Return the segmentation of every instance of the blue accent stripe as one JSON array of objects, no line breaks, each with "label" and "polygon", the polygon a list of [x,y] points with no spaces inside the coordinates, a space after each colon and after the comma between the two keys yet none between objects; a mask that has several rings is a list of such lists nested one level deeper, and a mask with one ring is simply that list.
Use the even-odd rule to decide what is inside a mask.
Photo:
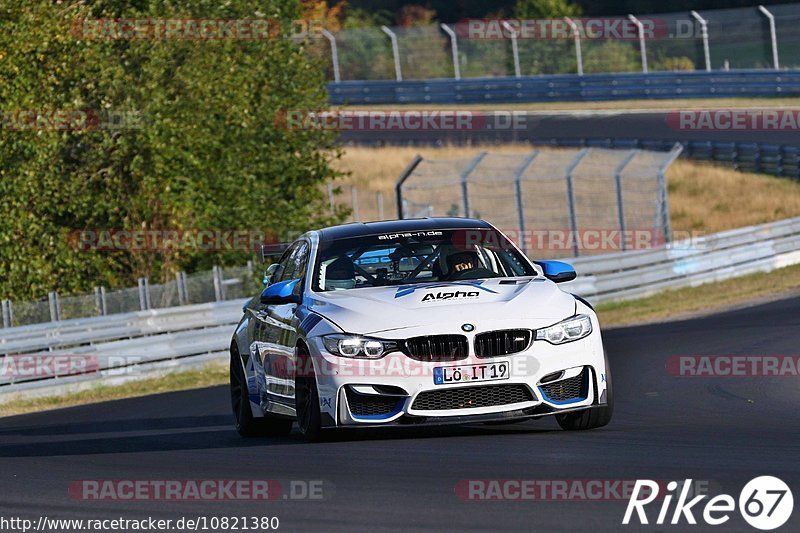
[{"label": "blue accent stripe", "polygon": [[307,334],[322,320],[321,316],[315,313],[311,313],[300,323],[299,330]]}]

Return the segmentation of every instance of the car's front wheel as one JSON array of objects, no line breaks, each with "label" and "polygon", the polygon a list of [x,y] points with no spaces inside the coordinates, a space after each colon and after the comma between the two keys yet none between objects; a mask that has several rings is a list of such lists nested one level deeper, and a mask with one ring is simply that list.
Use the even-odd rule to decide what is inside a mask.
[{"label": "car's front wheel", "polygon": [[321,421],[321,414],[319,396],[314,370],[307,349],[301,345],[298,349],[298,367],[303,370],[297,374],[295,381],[295,397],[298,427],[302,435],[310,442],[317,442],[322,440],[323,432]]},{"label": "car's front wheel", "polygon": [[613,394],[611,376],[607,358],[605,364],[607,389],[606,396],[607,403],[605,405],[578,411],[556,415],[556,419],[561,428],[565,430],[587,430],[602,427],[608,424],[611,420],[613,413]]},{"label": "car's front wheel", "polygon": [[291,419],[265,416],[260,418],[254,417],[250,406],[247,382],[238,349],[234,346],[231,350],[230,365],[230,392],[236,430],[243,437],[284,436],[288,435],[291,431],[293,423]]}]

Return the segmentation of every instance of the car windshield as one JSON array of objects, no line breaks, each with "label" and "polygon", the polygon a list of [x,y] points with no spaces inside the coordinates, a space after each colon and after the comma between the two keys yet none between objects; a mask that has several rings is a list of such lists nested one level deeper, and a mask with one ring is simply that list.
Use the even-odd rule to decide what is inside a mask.
[{"label": "car windshield", "polygon": [[496,230],[478,229],[461,229],[457,230],[428,230],[357,237],[321,243],[315,266],[313,287],[315,291],[330,291],[369,287],[505,277],[530,276],[536,275],[534,268],[506,238]]}]

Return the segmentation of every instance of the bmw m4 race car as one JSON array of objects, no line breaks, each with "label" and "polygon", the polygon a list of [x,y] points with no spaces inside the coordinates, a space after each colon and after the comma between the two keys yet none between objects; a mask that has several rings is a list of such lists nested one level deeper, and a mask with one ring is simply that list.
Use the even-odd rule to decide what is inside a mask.
[{"label": "bmw m4 race car", "polygon": [[298,238],[265,273],[266,289],[244,306],[244,315],[235,330],[230,349],[230,389],[237,431],[243,436],[289,434],[295,420],[306,439],[318,440],[331,428],[510,422],[551,415],[568,431],[605,426],[611,420],[613,405],[610,375],[596,314],[587,302],[556,286],[577,276],[570,265],[555,261],[531,261],[508,239],[486,221],[460,218],[431,218],[341,225],[307,233]]}]

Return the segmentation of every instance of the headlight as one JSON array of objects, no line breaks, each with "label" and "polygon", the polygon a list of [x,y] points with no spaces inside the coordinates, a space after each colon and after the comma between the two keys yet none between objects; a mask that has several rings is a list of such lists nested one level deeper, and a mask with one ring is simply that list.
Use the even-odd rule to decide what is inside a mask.
[{"label": "headlight", "polygon": [[535,331],[535,340],[545,340],[553,344],[561,344],[581,339],[592,333],[592,325],[590,317],[586,315],[578,315],[546,328],[539,329]]},{"label": "headlight", "polygon": [[396,342],[344,334],[334,334],[321,337],[325,347],[330,353],[344,357],[357,358],[377,359],[390,352],[398,350],[398,346]]}]

